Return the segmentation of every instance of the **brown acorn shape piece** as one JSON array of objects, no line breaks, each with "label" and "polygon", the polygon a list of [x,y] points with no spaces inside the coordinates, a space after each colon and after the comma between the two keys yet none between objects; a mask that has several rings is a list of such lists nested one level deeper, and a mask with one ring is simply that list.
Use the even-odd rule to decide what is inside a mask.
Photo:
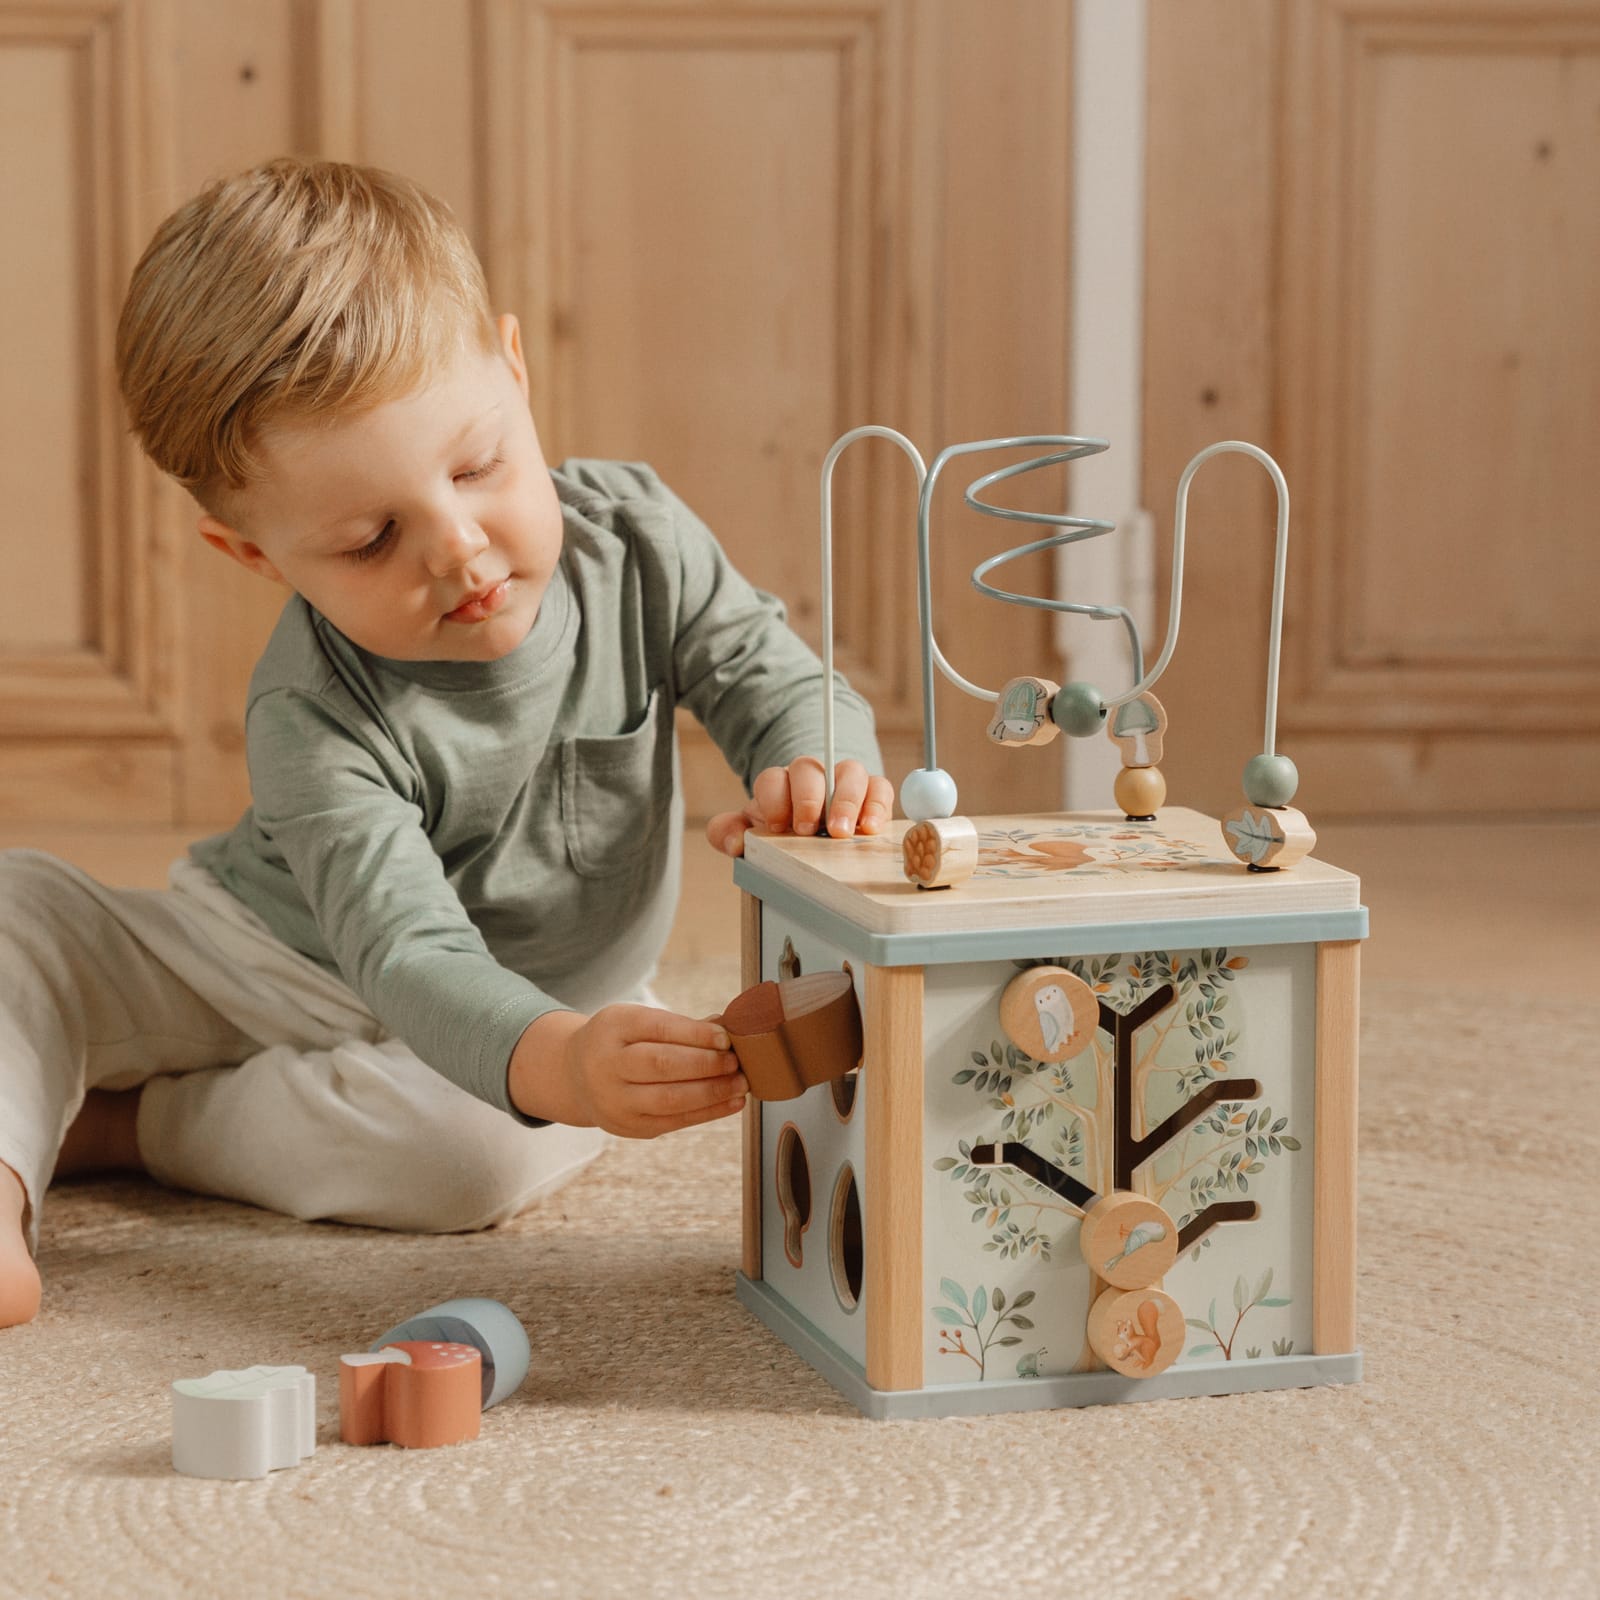
[{"label": "brown acorn shape piece", "polygon": [[860,1065],[863,1051],[862,1021],[851,975],[846,971],[825,971],[775,982],[768,980],[739,994],[720,1017],[755,1098],[764,1101],[792,1099],[811,1087],[840,1078]]}]

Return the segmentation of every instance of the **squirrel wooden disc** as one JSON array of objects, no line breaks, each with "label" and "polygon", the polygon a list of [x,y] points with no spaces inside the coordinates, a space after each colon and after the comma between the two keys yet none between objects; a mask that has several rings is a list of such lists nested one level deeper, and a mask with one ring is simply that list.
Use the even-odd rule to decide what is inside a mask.
[{"label": "squirrel wooden disc", "polygon": [[1080,1249],[1092,1272],[1109,1284],[1124,1290],[1146,1287],[1165,1275],[1176,1261],[1178,1228],[1161,1206],[1144,1195],[1126,1191],[1115,1191],[1096,1200],[1085,1213],[1079,1231]]},{"label": "squirrel wooden disc", "polygon": [[1085,981],[1063,967],[1047,965],[1028,968],[1007,985],[1000,1002],[1000,1025],[1011,1041],[1037,1061],[1054,1063],[1069,1059],[1091,1044],[1099,1019],[1099,1000]]},{"label": "squirrel wooden disc", "polygon": [[1171,1296],[1158,1289],[1121,1290],[1110,1287],[1097,1298],[1088,1313],[1087,1336],[1094,1353],[1111,1369],[1130,1378],[1147,1378],[1162,1372],[1182,1354],[1185,1338],[1185,1323],[1180,1306]]}]

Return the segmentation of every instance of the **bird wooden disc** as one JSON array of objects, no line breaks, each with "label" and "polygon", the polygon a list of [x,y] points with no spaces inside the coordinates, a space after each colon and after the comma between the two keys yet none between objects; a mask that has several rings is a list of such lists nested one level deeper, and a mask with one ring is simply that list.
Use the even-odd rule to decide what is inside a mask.
[{"label": "bird wooden disc", "polygon": [[1176,1261],[1178,1230],[1173,1220],[1157,1202],[1135,1192],[1115,1191],[1096,1200],[1085,1213],[1078,1234],[1084,1260],[1099,1278],[1120,1289],[1144,1288],[1162,1278]]},{"label": "bird wooden disc", "polygon": [[1099,1004],[1095,993],[1085,981],[1063,967],[1048,965],[1028,968],[1007,985],[1000,1002],[1001,1027],[1013,1043],[1037,1061],[1054,1063],[1069,1059],[1091,1045],[1099,1019]]},{"label": "bird wooden disc", "polygon": [[1087,1337],[1092,1350],[1111,1369],[1131,1378],[1149,1378],[1168,1368],[1182,1353],[1185,1339],[1185,1322],[1177,1300],[1158,1289],[1122,1290],[1110,1287],[1097,1297],[1088,1314]]}]

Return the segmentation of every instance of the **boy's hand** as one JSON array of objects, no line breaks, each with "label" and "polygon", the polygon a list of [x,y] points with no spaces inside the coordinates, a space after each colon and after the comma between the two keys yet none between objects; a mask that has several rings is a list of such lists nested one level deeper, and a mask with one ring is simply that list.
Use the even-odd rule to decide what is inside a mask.
[{"label": "boy's hand", "polygon": [[[706,827],[706,838],[716,848],[732,856],[743,855],[745,833],[753,827],[762,833],[812,835],[818,831],[826,795],[824,767],[815,757],[799,757],[788,766],[764,769],[753,782],[751,802],[740,812],[727,812],[712,817]],[[868,775],[861,761],[846,760],[837,764],[832,802],[827,821],[827,833],[833,837],[848,837],[856,832],[877,833],[890,818],[895,793],[888,778]]]},{"label": "boy's hand", "polygon": [[513,1053],[508,1083],[513,1103],[525,1114],[578,1126],[597,1126],[623,1137],[647,1138],[733,1114],[744,1107],[747,1085],[722,1025],[642,1005],[621,1004],[604,1007],[589,1017],[575,1012],[549,1012],[526,1028]]}]

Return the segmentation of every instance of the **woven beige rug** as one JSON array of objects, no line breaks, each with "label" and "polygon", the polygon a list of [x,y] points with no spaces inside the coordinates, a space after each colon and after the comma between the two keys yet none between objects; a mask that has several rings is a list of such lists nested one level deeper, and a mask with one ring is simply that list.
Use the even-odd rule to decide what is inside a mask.
[{"label": "woven beige rug", "polygon": [[[733,1124],[615,1149],[563,1193],[490,1234],[424,1239],[293,1221],[131,1182],[77,1186],[51,1196],[44,1231],[45,1308],[36,1324],[0,1336],[0,1594],[24,1596],[512,1596],[1059,1597],[1448,1596],[1600,1596],[1600,1298],[1593,1245],[1600,1234],[1600,1005],[1548,999],[1511,1012],[1488,996],[1368,987],[1364,1028],[1361,1281],[1366,1380],[1358,1386],[967,1420],[867,1422],[735,1303],[739,1133]],[[521,1393],[486,1415],[480,1441],[425,1453],[338,1443],[336,1363],[401,1315],[463,1292],[504,1299],[531,1329],[536,1365]],[[258,1362],[307,1364],[319,1377],[319,1450],[301,1467],[245,1484],[183,1479],[170,1470],[169,1380]],[[687,1010],[712,1008],[737,986],[732,970],[666,973],[663,996]]]}]

